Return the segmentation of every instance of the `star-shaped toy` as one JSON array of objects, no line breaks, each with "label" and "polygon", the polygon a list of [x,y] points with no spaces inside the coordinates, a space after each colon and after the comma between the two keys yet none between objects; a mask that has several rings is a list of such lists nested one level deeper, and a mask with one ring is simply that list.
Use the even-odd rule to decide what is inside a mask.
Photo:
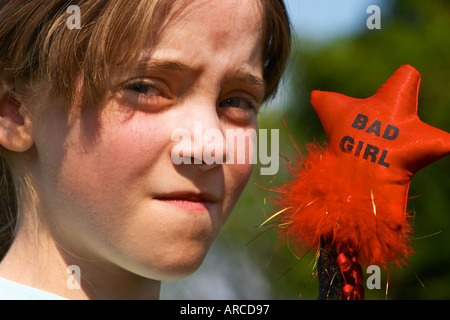
[{"label": "star-shaped toy", "polygon": [[357,252],[360,263],[384,265],[391,262],[401,262],[410,252],[409,236],[411,228],[406,207],[410,182],[414,174],[423,167],[450,153],[450,134],[422,122],[417,115],[420,74],[413,67],[406,65],[399,68],[372,97],[364,99],[357,99],[333,92],[313,91],[310,99],[320,119],[328,138],[327,148],[312,143],[307,147],[309,155],[296,157],[289,168],[293,178],[278,189],[278,197],[275,201],[282,209],[269,218],[277,221],[281,236],[298,247],[309,249],[317,246],[324,237],[340,252],[351,250]]}]

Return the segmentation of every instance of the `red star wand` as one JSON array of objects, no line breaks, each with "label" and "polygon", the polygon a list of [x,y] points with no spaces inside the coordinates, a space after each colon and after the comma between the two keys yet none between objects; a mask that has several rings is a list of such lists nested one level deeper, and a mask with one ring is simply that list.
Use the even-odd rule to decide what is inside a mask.
[{"label": "red star wand", "polygon": [[275,221],[280,237],[291,244],[294,250],[304,251],[318,248],[321,255],[318,262],[320,299],[328,298],[330,294],[339,299],[364,299],[364,290],[361,284],[363,277],[360,264],[374,264],[384,267],[388,264],[404,264],[412,251],[410,244],[411,225],[406,205],[411,178],[420,169],[450,153],[450,134],[422,122],[417,114],[420,74],[413,67],[405,65],[399,68],[373,96],[365,99],[358,99],[332,92],[312,91],[311,100],[327,135],[328,143],[327,148],[314,144],[307,145],[307,157],[298,152],[287,168],[292,176],[290,180],[276,189],[277,197],[273,202],[282,209],[265,221]]}]

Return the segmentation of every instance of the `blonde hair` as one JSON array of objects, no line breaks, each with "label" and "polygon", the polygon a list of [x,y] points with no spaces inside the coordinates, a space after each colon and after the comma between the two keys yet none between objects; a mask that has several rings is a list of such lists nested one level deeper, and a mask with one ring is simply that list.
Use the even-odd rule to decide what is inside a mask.
[{"label": "blonde hair", "polygon": [[[124,68],[135,61],[140,50],[156,42],[161,32],[174,15],[182,10],[189,1],[177,0],[71,0],[8,0],[0,2],[0,80],[3,84],[17,80],[23,83],[25,90],[14,94],[19,101],[32,101],[43,108],[50,99],[63,97],[67,106],[71,106],[75,93],[75,84],[80,78],[82,84],[81,95],[87,101],[95,101],[103,91],[109,71],[115,68]],[[282,0],[261,0],[264,17],[264,77],[266,85],[265,99],[271,97],[275,92],[290,52],[290,25],[285,6]],[[17,197],[19,185],[13,183],[12,164],[10,160],[11,153],[1,146],[0,183],[0,260],[4,256],[12,239],[17,217]],[[66,11],[70,5],[78,6],[81,14],[81,29],[69,29],[66,24],[69,15]],[[141,34],[140,30],[149,30],[144,38]]]}]

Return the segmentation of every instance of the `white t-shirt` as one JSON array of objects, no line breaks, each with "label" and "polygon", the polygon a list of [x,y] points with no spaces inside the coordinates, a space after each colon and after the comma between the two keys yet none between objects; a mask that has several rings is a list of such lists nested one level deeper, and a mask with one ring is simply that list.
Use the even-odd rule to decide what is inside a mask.
[{"label": "white t-shirt", "polygon": [[25,285],[0,277],[0,300],[68,300],[65,298],[57,295],[38,289]]}]

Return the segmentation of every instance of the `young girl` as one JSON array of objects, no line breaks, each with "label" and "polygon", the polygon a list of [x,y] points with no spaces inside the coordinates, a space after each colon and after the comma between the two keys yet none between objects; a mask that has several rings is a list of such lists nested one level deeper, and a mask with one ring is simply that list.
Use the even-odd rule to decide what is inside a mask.
[{"label": "young girl", "polygon": [[[282,0],[253,0],[193,1],[146,0],[108,1],[11,0],[0,3],[0,138],[2,161],[0,299],[155,299],[159,297],[160,281],[185,277],[198,268],[211,244],[223,226],[249,178],[252,164],[198,161],[206,144],[191,143],[181,156],[190,160],[176,165],[171,156],[174,148],[181,142],[171,138],[173,131],[182,128],[197,133],[199,122],[203,133],[210,128],[222,133],[231,129],[241,134],[256,128],[258,107],[275,92],[289,52],[290,31],[287,14]],[[227,158],[228,150],[225,146],[219,154],[215,150],[214,159]]]}]

